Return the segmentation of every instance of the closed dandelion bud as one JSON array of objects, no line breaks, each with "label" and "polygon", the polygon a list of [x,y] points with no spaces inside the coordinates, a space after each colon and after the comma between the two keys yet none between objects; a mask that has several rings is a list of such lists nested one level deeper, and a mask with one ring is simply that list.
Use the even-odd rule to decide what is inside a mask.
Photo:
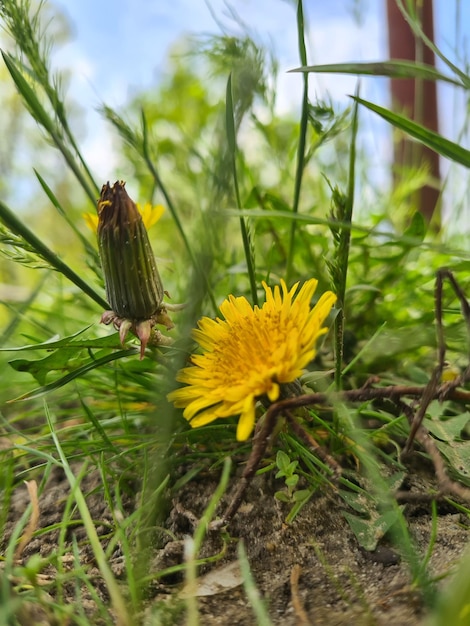
[{"label": "closed dandelion bud", "polygon": [[112,187],[108,183],[103,185],[98,206],[98,245],[105,282],[107,298],[113,310],[104,312],[100,321],[106,324],[112,323],[120,332],[120,339],[123,344],[128,332],[132,331],[141,341],[141,359],[153,332],[158,334],[158,342],[166,343],[159,332],[152,329],[158,323],[170,328],[174,327],[162,303],[164,291],[146,229],[139,210],[125,190],[125,183],[117,181]]},{"label": "closed dandelion bud", "polygon": [[124,183],[116,182],[112,187],[108,183],[103,186],[98,206],[98,239],[100,256],[105,279],[107,299],[113,310],[119,317],[131,319],[148,319],[159,309],[163,299],[164,291],[146,229],[137,207],[127,193]]}]

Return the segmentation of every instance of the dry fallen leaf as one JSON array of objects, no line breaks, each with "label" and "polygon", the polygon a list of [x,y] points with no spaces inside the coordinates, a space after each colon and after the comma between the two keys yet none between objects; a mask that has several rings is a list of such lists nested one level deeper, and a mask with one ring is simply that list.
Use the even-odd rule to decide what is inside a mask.
[{"label": "dry fallen leaf", "polygon": [[194,593],[191,593],[188,586],[185,586],[180,593],[180,598],[185,598],[195,596],[209,596],[219,594],[236,587],[242,584],[242,578],[238,561],[234,561],[222,567],[216,569],[203,576],[196,579],[196,585]]}]

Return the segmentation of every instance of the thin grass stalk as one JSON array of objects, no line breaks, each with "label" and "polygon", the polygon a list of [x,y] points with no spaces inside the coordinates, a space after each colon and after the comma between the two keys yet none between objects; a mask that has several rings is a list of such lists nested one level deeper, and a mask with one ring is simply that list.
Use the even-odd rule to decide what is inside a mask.
[{"label": "thin grass stalk", "polygon": [[[109,543],[106,550],[107,557],[110,558],[118,546],[128,564],[133,562],[135,551],[135,547],[132,543],[132,529],[139,523],[140,517],[140,511],[136,511],[122,521],[118,520],[115,515],[113,515],[116,525],[116,531]],[[137,570],[134,566],[126,568],[126,579],[128,591],[130,599],[130,609],[133,611],[138,611],[142,599],[143,593],[140,583],[137,579]],[[124,510],[118,483],[115,487],[114,495],[118,509],[122,511]],[[100,467],[100,471],[103,477],[104,484],[107,484],[106,477],[103,471],[105,465],[103,458],[103,463]],[[114,509],[113,499],[109,493],[110,510]]]},{"label": "thin grass stalk", "polygon": [[[35,11],[31,11],[31,0],[24,0],[20,2],[13,0],[5,0],[0,5],[0,14],[3,19],[6,29],[10,33],[23,57],[29,61],[29,68],[16,58],[17,63],[21,64],[23,72],[27,73],[36,84],[41,87],[55,114],[55,120],[50,122],[54,131],[53,141],[71,166],[69,159],[71,155],[74,165],[73,171],[81,176],[80,169],[84,171],[85,177],[81,178],[81,183],[85,191],[92,201],[98,192],[98,187],[95,182],[88,166],[79,149],[69,125],[63,100],[60,94],[60,75],[51,76],[47,55],[50,47],[50,42],[46,30],[42,28],[41,15],[44,2],[39,2]],[[61,138],[67,139],[79,162],[79,167],[75,170],[75,160]],[[26,97],[26,93],[21,91],[27,105],[31,107],[33,113],[39,111],[31,99]],[[90,194],[94,186],[95,193]],[[41,110],[48,117],[44,109]]]},{"label": "thin grass stalk", "polygon": [[424,626],[468,626],[470,617],[470,605],[469,601],[470,593],[470,546],[468,546],[463,554],[458,567],[452,578],[451,582],[439,597],[436,608],[431,617],[425,621]]},{"label": "thin grass stalk", "polygon": [[20,323],[25,314],[41,292],[48,275],[46,273],[30,293],[25,301],[21,303],[16,311],[14,316],[6,327],[5,327],[0,335],[0,348],[9,340]]},{"label": "thin grass stalk", "polygon": [[50,41],[46,33],[47,28],[41,30],[41,11],[45,2],[39,2],[35,12],[31,14],[31,0],[4,0],[0,9],[4,21],[19,50],[28,61],[31,69],[25,68],[29,75],[41,86],[64,133],[77,156],[90,182],[98,189],[88,166],[81,154],[67,120],[65,107],[59,91],[60,85],[60,75],[51,76],[49,71],[47,54],[50,46]]},{"label": "thin grass stalk", "polygon": [[[227,82],[226,93],[226,128],[228,145],[231,161],[233,182],[237,207],[240,211],[242,208],[238,181],[236,163],[237,147],[233,107],[232,86],[232,75],[230,74]],[[258,301],[255,271],[254,255],[246,222],[244,217],[240,216],[239,221],[247,266],[247,270],[249,279],[253,304],[258,306]]]},{"label": "thin grass stalk", "polygon": [[354,202],[355,180],[356,144],[358,125],[358,105],[356,103],[353,109],[351,145],[350,151],[347,194],[344,209],[344,213],[340,217],[345,226],[340,228],[338,242],[336,263],[339,281],[335,286],[335,292],[337,296],[337,301],[338,313],[335,319],[335,384],[338,391],[342,389],[342,368],[344,345],[345,301],[346,288],[350,247],[352,217]]},{"label": "thin grass stalk", "polygon": [[190,243],[178,214],[175,206],[154,164],[150,155],[148,136],[148,126],[144,110],[141,108],[142,138],[142,155],[147,166],[154,180],[156,186],[161,192],[163,196],[182,239],[188,254],[194,266],[197,267],[197,262]]},{"label": "thin grass stalk", "polygon": [[250,605],[256,617],[256,622],[257,626],[273,626],[263,600],[257,587],[251,571],[243,541],[241,540],[238,544],[238,557],[243,580],[244,588]]},{"label": "thin grass stalk", "polygon": [[33,118],[45,129],[54,144],[62,154],[67,164],[74,174],[78,181],[93,204],[95,205],[97,196],[99,192],[98,187],[90,185],[76,161],[72,153],[62,139],[61,134],[56,124],[50,117],[40,102],[34,91],[25,79],[12,56],[2,51],[2,55],[8,70],[17,88]]},{"label": "thin grass stalk", "polygon": [[[90,626],[90,619],[87,615],[83,605],[91,600],[95,603],[94,622],[98,622],[104,626],[114,626],[104,604],[103,600],[98,593],[90,577],[85,574],[81,565],[80,548],[75,534],[72,539],[72,550],[74,567],[76,574],[73,579],[75,593],[74,593],[76,609],[74,615],[74,626],[76,621],[76,626]],[[67,624],[70,618],[66,613],[63,619],[63,623]]]},{"label": "thin grass stalk", "polygon": [[[63,555],[67,553],[69,549],[67,545],[70,528],[75,509],[75,500],[73,492],[71,490],[65,501],[57,542],[58,549],[57,551],[58,555]],[[56,599],[58,604],[62,605],[65,601],[64,579],[67,573],[67,569],[61,558],[58,558],[57,565],[58,575],[56,581]],[[89,465],[88,460],[85,460],[76,479],[79,485],[87,472]],[[78,557],[76,560],[77,569],[82,571],[82,565]],[[74,535],[74,541],[76,540]]]},{"label": "thin grass stalk", "polygon": [[434,499],[431,503],[431,529],[428,546],[427,550],[422,562],[422,569],[424,573],[427,568],[434,550],[437,539],[438,533],[438,519],[437,504]]},{"label": "thin grass stalk", "polygon": [[[212,287],[209,282],[208,277],[202,270],[199,262],[193,251],[192,247],[184,229],[175,206],[151,158],[148,142],[148,126],[143,108],[141,112],[142,124],[142,149],[144,160],[154,180],[156,186],[162,193],[178,230],[182,239],[192,264],[196,272],[203,278],[206,291],[211,301],[215,313],[218,309]],[[133,146],[137,149],[136,145]]]},{"label": "thin grass stalk", "polygon": [[49,411],[46,401],[44,405],[46,418],[53,442],[60,458],[61,464],[71,488],[74,494],[78,509],[99,569],[108,589],[113,607],[116,613],[117,622],[118,626],[128,626],[133,623],[129,615],[120,589],[109,567],[94,524],[84,496],[80,488],[79,483],[72,470],[64,453],[56,433],[51,415]]},{"label": "thin grass stalk", "polygon": [[187,622],[188,626],[199,626],[199,617],[196,594],[197,586],[197,555],[201,549],[203,540],[207,532],[209,524],[213,518],[216,508],[227,489],[232,464],[231,458],[225,458],[221,477],[219,483],[204,512],[192,538],[188,538],[185,544],[186,570],[186,585],[188,590],[187,605]]},{"label": "thin grass stalk", "polygon": [[470,151],[456,142],[451,141],[402,115],[393,112],[385,108],[354,96],[354,100],[370,110],[376,113],[389,123],[398,128],[441,155],[468,168],[470,167]]},{"label": "thin grass stalk", "polygon": [[[293,204],[292,210],[294,214],[298,213],[305,162],[306,139],[308,122],[308,110],[309,106],[308,97],[308,73],[303,73],[303,83],[302,104],[298,145]],[[307,66],[307,55],[305,43],[305,26],[302,0],[298,0],[297,9],[297,32],[300,61],[302,66]],[[293,262],[294,256],[297,225],[297,220],[292,220],[291,225],[289,247],[286,270],[286,280],[289,285],[293,272]]]},{"label": "thin grass stalk", "polygon": [[99,267],[100,262],[98,254],[95,247],[90,242],[81,232],[77,226],[75,220],[69,217],[52,190],[37,170],[33,168],[35,174],[42,188],[57,211],[65,220],[80,241],[87,253]]},{"label": "thin grass stalk", "polygon": [[[404,18],[417,38],[423,41],[425,45],[431,49],[461,80],[466,89],[470,89],[470,79],[469,75],[457,66],[447,57],[443,53],[425,34],[415,13],[416,7],[416,3],[407,1],[407,7],[404,6],[403,0],[395,0],[398,7]],[[457,6],[459,6],[459,2],[457,2]]]},{"label": "thin grass stalk", "polygon": [[209,282],[209,277],[203,270],[198,258],[194,253],[175,206],[153,162],[151,155],[148,138],[148,126],[144,110],[141,110],[141,114],[142,136],[135,131],[112,109],[107,106],[103,106],[102,111],[106,118],[117,130],[124,141],[142,158],[148,169],[154,181],[154,186],[162,192],[173,219],[179,232],[197,277],[197,282],[203,284],[205,291],[209,296],[214,312],[217,313],[218,309],[212,287]]},{"label": "thin grass stalk", "polygon": [[65,263],[47,246],[20,220],[16,216],[7,206],[0,201],[0,219],[8,229],[25,240],[35,251],[44,260],[53,268],[67,278],[101,307],[105,309],[109,308],[108,303],[89,285]]}]

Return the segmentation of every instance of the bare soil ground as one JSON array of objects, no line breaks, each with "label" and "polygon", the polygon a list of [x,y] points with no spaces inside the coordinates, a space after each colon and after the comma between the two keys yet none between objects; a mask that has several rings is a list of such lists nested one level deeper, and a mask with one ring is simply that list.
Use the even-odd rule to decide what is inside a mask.
[{"label": "bare soil ground", "polygon": [[[342,513],[345,506],[333,490],[315,495],[290,525],[284,523],[289,506],[274,499],[273,494],[282,485],[270,475],[261,475],[254,480],[247,493],[244,504],[227,529],[228,533],[210,532],[205,540],[202,557],[218,554],[229,536],[225,558],[200,570],[201,578],[212,569],[220,580],[219,587],[212,585],[208,596],[202,589],[197,599],[202,626],[256,626],[257,622],[240,580],[235,576],[235,583],[224,590],[227,564],[236,561],[238,539],[243,539],[252,572],[274,625],[293,626],[323,625],[334,626],[382,626],[393,624],[411,626],[420,625],[427,612],[418,589],[412,588],[408,567],[397,551],[384,540],[375,552],[369,553],[361,549]],[[155,547],[149,567],[151,573],[182,562],[184,538],[194,530],[194,523],[204,510],[217,484],[217,476],[204,475],[194,480],[179,491],[170,508],[164,527],[171,533],[163,533],[163,541]],[[443,504],[438,507],[438,530],[429,568],[435,576],[451,573],[470,538],[466,520],[452,508]],[[184,583],[182,574],[172,574],[155,582],[148,591],[145,609],[137,621],[144,624],[186,624],[185,610],[176,610],[177,605],[184,606],[175,593]],[[63,473],[56,469],[41,497],[39,528],[50,528],[61,521],[69,486]],[[406,505],[406,514],[413,537],[424,556],[432,534],[432,520],[429,504]],[[104,522],[97,531],[104,536],[112,516],[99,490],[93,491],[100,479],[97,472],[86,475],[82,484],[93,519]],[[107,590],[93,561],[93,556],[86,542],[83,527],[70,527],[69,542],[73,533],[79,542],[81,562],[89,568],[89,574],[100,596],[106,600]],[[45,556],[57,550],[59,531],[51,529],[32,538],[21,557],[24,563],[33,553]],[[29,501],[25,486],[17,486],[10,506],[6,531],[1,543],[2,551],[14,527]],[[124,579],[125,562],[117,548],[110,560],[115,575]],[[20,624],[52,624],[46,614],[28,614]],[[157,621],[156,615],[165,603],[173,621]],[[412,480],[424,490],[431,477],[425,472]],[[86,613],[93,616],[94,604],[91,596],[85,603]],[[76,601],[74,585],[70,583],[70,594],[64,601],[72,603]],[[42,575],[51,580],[56,573],[51,565]],[[125,504],[130,514],[135,504],[130,496]],[[450,583],[446,576],[440,586]]]}]

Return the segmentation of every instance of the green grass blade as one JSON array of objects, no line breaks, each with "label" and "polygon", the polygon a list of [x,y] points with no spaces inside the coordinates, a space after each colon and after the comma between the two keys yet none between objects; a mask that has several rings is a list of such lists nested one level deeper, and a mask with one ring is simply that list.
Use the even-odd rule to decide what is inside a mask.
[{"label": "green grass blade", "polygon": [[2,56],[6,66],[16,86],[19,93],[22,97],[28,109],[32,116],[51,136],[54,140],[55,132],[54,123],[40,102],[34,90],[25,78],[16,63],[14,58],[9,54],[2,50]]},{"label": "green grass blade", "polygon": [[109,309],[107,302],[89,285],[65,263],[47,246],[4,204],[0,201],[0,219],[8,229],[25,240],[35,251],[44,260],[53,268],[67,278],[101,307],[105,309]]},{"label": "green grass blade", "polygon": [[[340,390],[342,385],[342,369],[343,363],[344,341],[345,299],[350,249],[351,231],[350,227],[340,229],[335,262],[336,266],[337,284],[334,285],[338,299],[337,305],[339,309],[335,321],[335,382],[337,390]],[[343,214],[337,216],[345,223],[351,225],[354,203],[355,181],[356,147],[356,142],[358,127],[358,103],[356,102],[353,110],[352,125],[352,131],[349,162],[348,185],[347,194],[345,198]]]},{"label": "green grass blade", "polygon": [[[397,5],[402,14],[404,19],[406,20],[416,37],[422,40],[428,48],[432,50],[437,57],[438,57],[459,77],[466,88],[470,88],[470,76],[458,67],[447,57],[443,53],[426,34],[423,29],[420,20],[417,15],[412,15],[411,12],[406,10],[402,0],[396,0]],[[408,9],[411,9],[413,5],[409,2],[407,2]],[[416,8],[418,5],[414,4]]]},{"label": "green grass blade", "polygon": [[[309,110],[308,89],[308,74],[306,73],[303,78],[302,106],[299,133],[297,152],[297,158],[294,189],[294,194],[292,210],[294,214],[298,214],[302,185],[302,181],[305,165],[305,160],[306,142]],[[300,60],[303,65],[307,65],[307,55],[305,43],[305,27],[302,0],[298,0],[297,13],[297,32]],[[288,253],[286,267],[286,279],[289,284],[293,271],[293,263],[295,248],[297,221],[292,221],[291,227]]]},{"label": "green grass blade", "polygon": [[[160,190],[164,197],[167,205],[190,258],[194,266],[197,265],[194,253],[190,242],[187,236],[175,206],[160,176],[158,171],[154,165],[150,152],[148,136],[148,126],[146,116],[142,108],[141,113],[142,137],[141,141],[142,155],[158,189]],[[127,133],[122,129],[122,125],[118,127],[114,121],[118,131],[121,127],[121,134],[139,153],[139,143],[137,137],[132,137],[132,130],[127,126]],[[112,122],[114,118],[108,117]]]},{"label": "green grass blade", "polygon": [[[226,92],[226,130],[228,146],[231,159],[232,172],[236,201],[238,209],[242,208],[237,174],[236,161],[237,148],[234,115],[232,91],[232,77],[230,73],[227,83]],[[243,216],[240,216],[240,227],[247,266],[247,270],[250,283],[253,304],[257,305],[258,301],[255,272],[254,252],[252,246],[249,230]]]},{"label": "green grass blade", "polygon": [[54,121],[41,104],[34,90],[25,78],[16,61],[13,56],[2,51],[2,55],[6,66],[27,108],[33,117],[47,132],[55,146],[59,149],[68,165],[93,204],[96,204],[97,189],[95,185],[91,186],[83,175],[81,168],[77,163],[73,155],[64,142],[63,135],[59,128]]},{"label": "green grass blade", "polygon": [[99,420],[85,402],[81,396],[79,399],[80,403],[85,415],[98,433],[109,450],[119,455],[120,451],[114,444],[107,435],[105,430],[101,424],[100,420]]},{"label": "green grass blade", "polygon": [[65,211],[55,195],[44,179],[34,167],[33,170],[41,186],[51,202],[58,212],[66,221],[78,238],[82,244],[87,253],[92,257],[95,264],[99,266],[100,262],[98,252],[89,241],[76,226],[75,221],[68,216],[66,211]]},{"label": "green grass blade", "polygon": [[91,324],[70,335],[61,339],[52,338],[52,340],[48,340],[41,343],[28,344],[24,346],[11,348],[2,348],[0,351],[9,351],[14,352],[44,349],[48,351],[58,348],[74,348],[78,347],[83,348],[110,347],[112,346],[98,345],[92,345],[96,340],[85,341],[84,343],[74,341],[76,337],[78,337],[90,328]]},{"label": "green grass blade", "polygon": [[[189,238],[187,235],[177,210],[161,178],[159,173],[154,164],[150,154],[148,139],[148,132],[147,121],[143,108],[141,112],[142,124],[142,149],[145,162],[154,180],[156,186],[160,190],[164,197],[173,219],[181,237],[196,274],[201,277],[207,294],[216,313],[218,309],[213,288],[209,281],[209,278],[204,271],[201,266],[200,260],[194,251]],[[137,151],[139,147],[135,146]]]},{"label": "green grass blade", "polygon": [[72,381],[84,375],[89,372],[115,360],[138,353],[138,350],[133,348],[110,353],[97,359],[94,359],[57,380],[35,389],[9,401],[9,403],[17,402],[39,397],[62,387]]},{"label": "green grass blade", "polygon": [[[61,137],[67,139],[90,183],[98,193],[98,189],[86,162],[82,156],[68,123],[65,104],[61,92],[61,75],[56,73],[51,74],[49,56],[53,43],[42,23],[41,15],[43,2],[39,2],[38,7],[32,10],[30,0],[19,2],[12,0],[6,0],[0,4],[0,12],[5,29],[12,37],[19,51],[18,62],[24,72],[35,85],[35,90],[41,89],[47,98],[52,108],[54,127]],[[28,66],[22,62],[23,59],[28,62]],[[88,184],[84,178],[83,183]]]},{"label": "green grass blade", "polygon": [[122,593],[115,578],[114,577],[109,566],[93,521],[84,496],[80,488],[79,482],[72,470],[63,451],[55,431],[54,425],[46,403],[45,406],[45,413],[53,441],[60,458],[61,464],[71,488],[92,549],[98,567],[105,582],[109,592],[112,604],[117,616],[117,623],[123,626],[129,626],[132,622],[131,618],[129,617]]},{"label": "green grass blade", "polygon": [[232,88],[232,75],[230,74],[227,81],[226,90],[226,131],[228,147],[231,154],[234,155],[236,151],[236,139],[234,117],[233,107]]},{"label": "green grass blade", "polygon": [[13,334],[15,330],[21,321],[21,319],[41,292],[43,290],[44,284],[47,278],[47,273],[41,279],[25,301],[21,303],[13,318],[0,335],[0,351],[2,350],[1,346],[5,344]]},{"label": "green grass blade", "polygon": [[451,141],[417,123],[412,121],[405,117],[380,106],[364,100],[355,96],[350,96],[360,104],[372,111],[376,113],[392,125],[402,130],[441,155],[455,162],[470,168],[470,151]]},{"label": "green grass blade", "polygon": [[470,547],[466,549],[461,559],[458,567],[452,578],[451,582],[442,593],[438,600],[435,612],[429,619],[425,621],[424,626],[468,626],[470,618]]},{"label": "green grass blade", "polygon": [[442,73],[432,66],[422,63],[403,60],[390,60],[381,62],[349,63],[326,64],[320,65],[307,65],[290,70],[290,73],[322,73],[345,74],[372,76],[379,76],[393,78],[411,78],[427,80],[442,81],[461,87],[465,87],[464,83]]},{"label": "green grass blade", "polygon": [[250,605],[256,617],[256,624],[259,626],[273,626],[273,623],[270,618],[264,602],[260,594],[251,571],[243,541],[238,542],[238,558],[243,579],[244,587]]}]

